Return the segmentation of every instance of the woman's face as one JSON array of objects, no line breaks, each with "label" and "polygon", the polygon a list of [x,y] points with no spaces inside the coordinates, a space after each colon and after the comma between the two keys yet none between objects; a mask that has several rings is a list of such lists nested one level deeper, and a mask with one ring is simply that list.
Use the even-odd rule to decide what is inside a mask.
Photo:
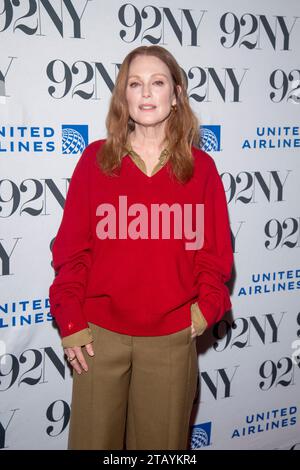
[{"label": "woman's face", "polygon": [[166,64],[155,56],[150,56],[138,55],[130,63],[126,91],[126,97],[128,105],[130,117],[138,124],[146,127],[155,126],[164,121],[169,114],[172,105],[176,104],[173,81],[169,70]]}]

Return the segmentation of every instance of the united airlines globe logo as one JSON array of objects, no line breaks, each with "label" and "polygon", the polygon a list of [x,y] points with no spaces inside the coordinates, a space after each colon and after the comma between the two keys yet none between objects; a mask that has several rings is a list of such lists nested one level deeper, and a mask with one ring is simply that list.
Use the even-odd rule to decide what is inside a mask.
[{"label": "united airlines globe logo", "polygon": [[197,449],[208,445],[208,436],[206,432],[202,429],[201,429],[194,431],[192,438],[192,449]]},{"label": "united airlines globe logo", "polygon": [[219,151],[220,149],[220,126],[200,126],[200,140],[199,145],[203,150],[207,152],[210,151]]},{"label": "united airlines globe logo", "polygon": [[191,444],[191,449],[199,449],[203,447],[209,446],[211,443],[211,422],[206,422],[208,423],[204,423],[197,425],[193,426],[191,437],[190,446]]},{"label": "united airlines globe logo", "polygon": [[62,127],[62,152],[64,155],[68,155],[81,154],[88,143],[87,126],[83,125],[72,126],[64,125]]},{"label": "united airlines globe logo", "polygon": [[210,151],[217,150],[218,143],[215,134],[210,130],[206,128],[202,129],[201,127],[200,139],[201,137],[201,149],[202,147],[204,151]]}]

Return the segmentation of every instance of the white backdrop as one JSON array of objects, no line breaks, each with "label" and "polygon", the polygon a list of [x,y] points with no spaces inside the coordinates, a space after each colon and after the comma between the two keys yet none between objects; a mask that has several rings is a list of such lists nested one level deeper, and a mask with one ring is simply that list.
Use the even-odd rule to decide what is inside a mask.
[{"label": "white backdrop", "polygon": [[300,347],[299,291],[300,287],[299,136],[299,70],[300,12],[297,0],[252,1],[212,0],[119,1],[83,0],[22,0],[19,6],[11,0],[0,0],[0,224],[1,289],[0,308],[0,449],[66,449],[71,391],[71,373],[65,361],[57,329],[53,326],[48,300],[48,290],[54,276],[51,264],[51,245],[60,223],[69,180],[85,144],[105,136],[105,116],[119,64],[130,50],[140,45],[160,44],[172,52],[187,75],[190,102],[200,119],[204,148],[215,160],[226,190],[235,254],[235,264],[231,288],[233,308],[222,321],[198,340],[200,389],[195,404],[191,429],[191,447],[195,449],[300,449],[300,373],[297,357]]}]

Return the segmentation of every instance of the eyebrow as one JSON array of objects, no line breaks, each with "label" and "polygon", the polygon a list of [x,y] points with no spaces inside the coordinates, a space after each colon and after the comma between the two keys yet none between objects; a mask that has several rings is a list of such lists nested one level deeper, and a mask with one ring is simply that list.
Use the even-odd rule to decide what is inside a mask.
[{"label": "eyebrow", "polygon": [[[162,73],[155,73],[150,76],[157,76],[155,75],[164,76],[165,78],[169,78],[168,77],[166,74]],[[132,75],[128,77],[128,79],[135,78],[142,78],[138,75]]]}]

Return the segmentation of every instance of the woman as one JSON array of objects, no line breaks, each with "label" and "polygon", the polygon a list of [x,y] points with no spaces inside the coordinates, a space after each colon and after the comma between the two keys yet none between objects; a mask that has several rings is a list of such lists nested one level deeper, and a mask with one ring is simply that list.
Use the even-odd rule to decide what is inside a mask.
[{"label": "woman", "polygon": [[226,200],[221,180],[212,157],[194,146],[198,141],[198,123],[189,105],[185,82],[180,68],[173,56],[164,48],[157,46],[142,46],[130,52],[122,63],[112,96],[106,123],[108,132],[107,139],[93,142],[87,146],[75,168],[68,192],[62,221],[53,246],[53,266],[57,274],[50,288],[51,311],[59,326],[63,344],[68,360],[77,373],[74,377],[69,439],[69,449],[131,449],[187,449],[190,416],[196,391],[198,367],[195,337],[217,322],[232,305],[225,282],[230,278],[233,258]]}]

